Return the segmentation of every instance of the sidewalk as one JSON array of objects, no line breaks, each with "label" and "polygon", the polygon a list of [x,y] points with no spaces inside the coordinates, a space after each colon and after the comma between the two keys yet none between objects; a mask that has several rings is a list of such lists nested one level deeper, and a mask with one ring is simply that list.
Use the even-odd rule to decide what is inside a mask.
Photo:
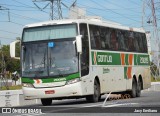
[{"label": "sidewalk", "polygon": [[148,89],[148,91],[160,91],[160,82],[151,82],[151,88]]}]

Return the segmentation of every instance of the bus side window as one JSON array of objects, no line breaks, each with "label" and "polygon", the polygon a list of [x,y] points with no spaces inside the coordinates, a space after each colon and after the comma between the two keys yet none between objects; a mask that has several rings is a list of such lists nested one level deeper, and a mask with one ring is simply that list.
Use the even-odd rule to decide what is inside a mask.
[{"label": "bus side window", "polygon": [[146,35],[144,34],[142,34],[142,38],[144,50],[144,53],[147,53],[148,51],[147,42]]},{"label": "bus side window", "polygon": [[111,50],[118,50],[118,42],[116,32],[117,31],[113,30],[111,32],[111,41],[110,39],[111,46]]},{"label": "bus side window", "polygon": [[109,50],[110,48],[110,34],[109,29],[106,28],[105,31],[105,36],[104,34],[105,42],[106,50]]},{"label": "bus side window", "polygon": [[96,29],[94,35],[96,45],[96,49],[101,49],[101,40],[100,33],[98,29]]},{"label": "bus side window", "polygon": [[117,31],[117,36],[118,34],[117,38],[118,36],[119,49],[121,51],[126,51],[125,39],[124,36],[123,31],[119,31],[121,30]]},{"label": "bus side window", "polygon": [[131,52],[135,51],[134,42],[133,44],[134,40],[134,36],[133,32],[129,32],[128,37],[128,50]]},{"label": "bus side window", "polygon": [[81,62],[81,76],[84,76],[89,74],[89,43],[88,36],[87,25],[85,24],[80,24],[80,33],[82,36],[82,47]]},{"label": "bus side window", "polygon": [[139,52],[143,53],[144,51],[143,43],[141,33],[138,33],[138,38],[139,48],[140,48]]},{"label": "bus side window", "polygon": [[105,28],[104,27],[100,27],[99,31],[100,33],[100,39],[101,49],[104,49],[102,50],[106,49],[105,38]]},{"label": "bus side window", "polygon": [[138,52],[139,52],[139,46],[138,41],[138,37],[136,32],[134,32],[134,37],[135,35],[134,41],[135,51]]},{"label": "bus side window", "polygon": [[91,48],[94,49],[96,48],[95,38],[94,37],[94,33],[93,26],[91,24],[89,27],[90,31],[90,35],[91,43]]}]

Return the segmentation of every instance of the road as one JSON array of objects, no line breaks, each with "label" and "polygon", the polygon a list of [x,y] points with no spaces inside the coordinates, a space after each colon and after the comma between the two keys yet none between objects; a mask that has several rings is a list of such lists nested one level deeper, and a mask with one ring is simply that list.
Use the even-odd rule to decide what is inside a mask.
[{"label": "road", "polygon": [[75,99],[67,100],[69,99],[63,100],[53,100],[53,102],[51,106],[42,106],[40,102],[40,100],[24,100],[23,96],[20,96],[21,103],[21,107],[16,107],[22,109],[28,109],[26,108],[33,109],[40,109],[42,110],[42,114],[29,114],[31,115],[25,114],[14,114],[17,116],[33,116],[40,115],[42,116],[47,114],[47,116],[49,115],[53,116],[53,112],[54,114],[54,116],[57,115],[59,116],[64,115],[64,116],[77,115],[97,116],[98,115],[102,116],[106,116],[106,113],[113,116],[117,115],[120,116],[145,116],[159,116],[160,114],[160,90],[159,85],[157,86],[152,85],[152,86],[150,89],[142,91],[141,97],[135,98],[124,99],[114,100],[108,99],[104,105],[104,101],[107,95],[103,95],[101,101],[97,103],[88,103],[84,98],[82,99]]},{"label": "road", "polygon": [[[143,113],[152,113],[153,116],[153,111],[155,116],[157,114],[155,113],[156,111],[160,113],[160,91],[144,90],[146,91],[142,91],[142,93],[141,97],[135,98],[124,99],[114,100],[107,100],[105,104],[103,106],[106,95],[102,96],[102,98],[100,102],[96,103],[87,103],[85,99],[61,100],[53,100],[53,102],[51,106],[42,106],[38,99],[37,104],[27,105],[23,106],[23,108],[41,108],[43,113],[65,113],[79,113],[77,114],[84,113],[88,113],[101,114],[101,115],[104,113],[117,113],[115,114],[122,113],[134,113],[138,114]],[[158,116],[158,113],[157,115]]]}]

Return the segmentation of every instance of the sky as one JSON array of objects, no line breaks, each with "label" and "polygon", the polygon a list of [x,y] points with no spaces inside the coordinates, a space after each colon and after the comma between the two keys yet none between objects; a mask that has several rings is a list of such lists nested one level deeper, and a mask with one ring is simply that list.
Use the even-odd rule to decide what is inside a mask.
[{"label": "sky", "polygon": [[[92,16],[98,16],[102,17],[103,20],[107,20],[119,23],[126,26],[132,27],[136,27],[141,28],[142,26],[142,15],[144,18],[143,25],[146,30],[150,30],[152,29],[151,24],[147,24],[148,18],[149,20],[152,15],[151,14],[151,9],[147,6],[147,2],[145,5],[145,8],[143,12],[143,0],[77,0],[77,4],[75,4],[79,7],[87,9],[86,10],[87,15]],[[35,6],[32,0],[0,0],[0,9],[4,10],[0,10],[0,36],[1,44],[4,45],[8,44],[15,40],[17,37],[21,37],[23,28],[26,24],[29,24],[44,21],[50,20],[49,14],[50,10],[49,6],[44,9],[42,11]],[[64,18],[67,18],[69,9],[65,7],[62,4],[62,13]],[[74,0],[61,0],[66,6],[70,7]],[[40,8],[44,8],[48,3],[47,1],[45,2],[36,2],[36,5],[40,7]],[[6,9],[9,9],[9,17],[8,14],[8,10]],[[145,15],[144,16],[143,14],[145,10]]]}]

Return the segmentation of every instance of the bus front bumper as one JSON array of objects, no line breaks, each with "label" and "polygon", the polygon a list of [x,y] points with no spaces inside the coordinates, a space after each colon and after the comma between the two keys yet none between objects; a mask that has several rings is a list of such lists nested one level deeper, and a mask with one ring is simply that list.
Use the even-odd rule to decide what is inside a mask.
[{"label": "bus front bumper", "polygon": [[67,97],[76,96],[74,97],[78,96],[82,96],[82,93],[81,82],[76,82],[78,83],[68,84],[70,85],[65,85],[60,87],[46,88],[34,88],[26,87],[22,87],[24,96],[25,96],[25,99],[32,99],[47,98],[54,98]]}]

